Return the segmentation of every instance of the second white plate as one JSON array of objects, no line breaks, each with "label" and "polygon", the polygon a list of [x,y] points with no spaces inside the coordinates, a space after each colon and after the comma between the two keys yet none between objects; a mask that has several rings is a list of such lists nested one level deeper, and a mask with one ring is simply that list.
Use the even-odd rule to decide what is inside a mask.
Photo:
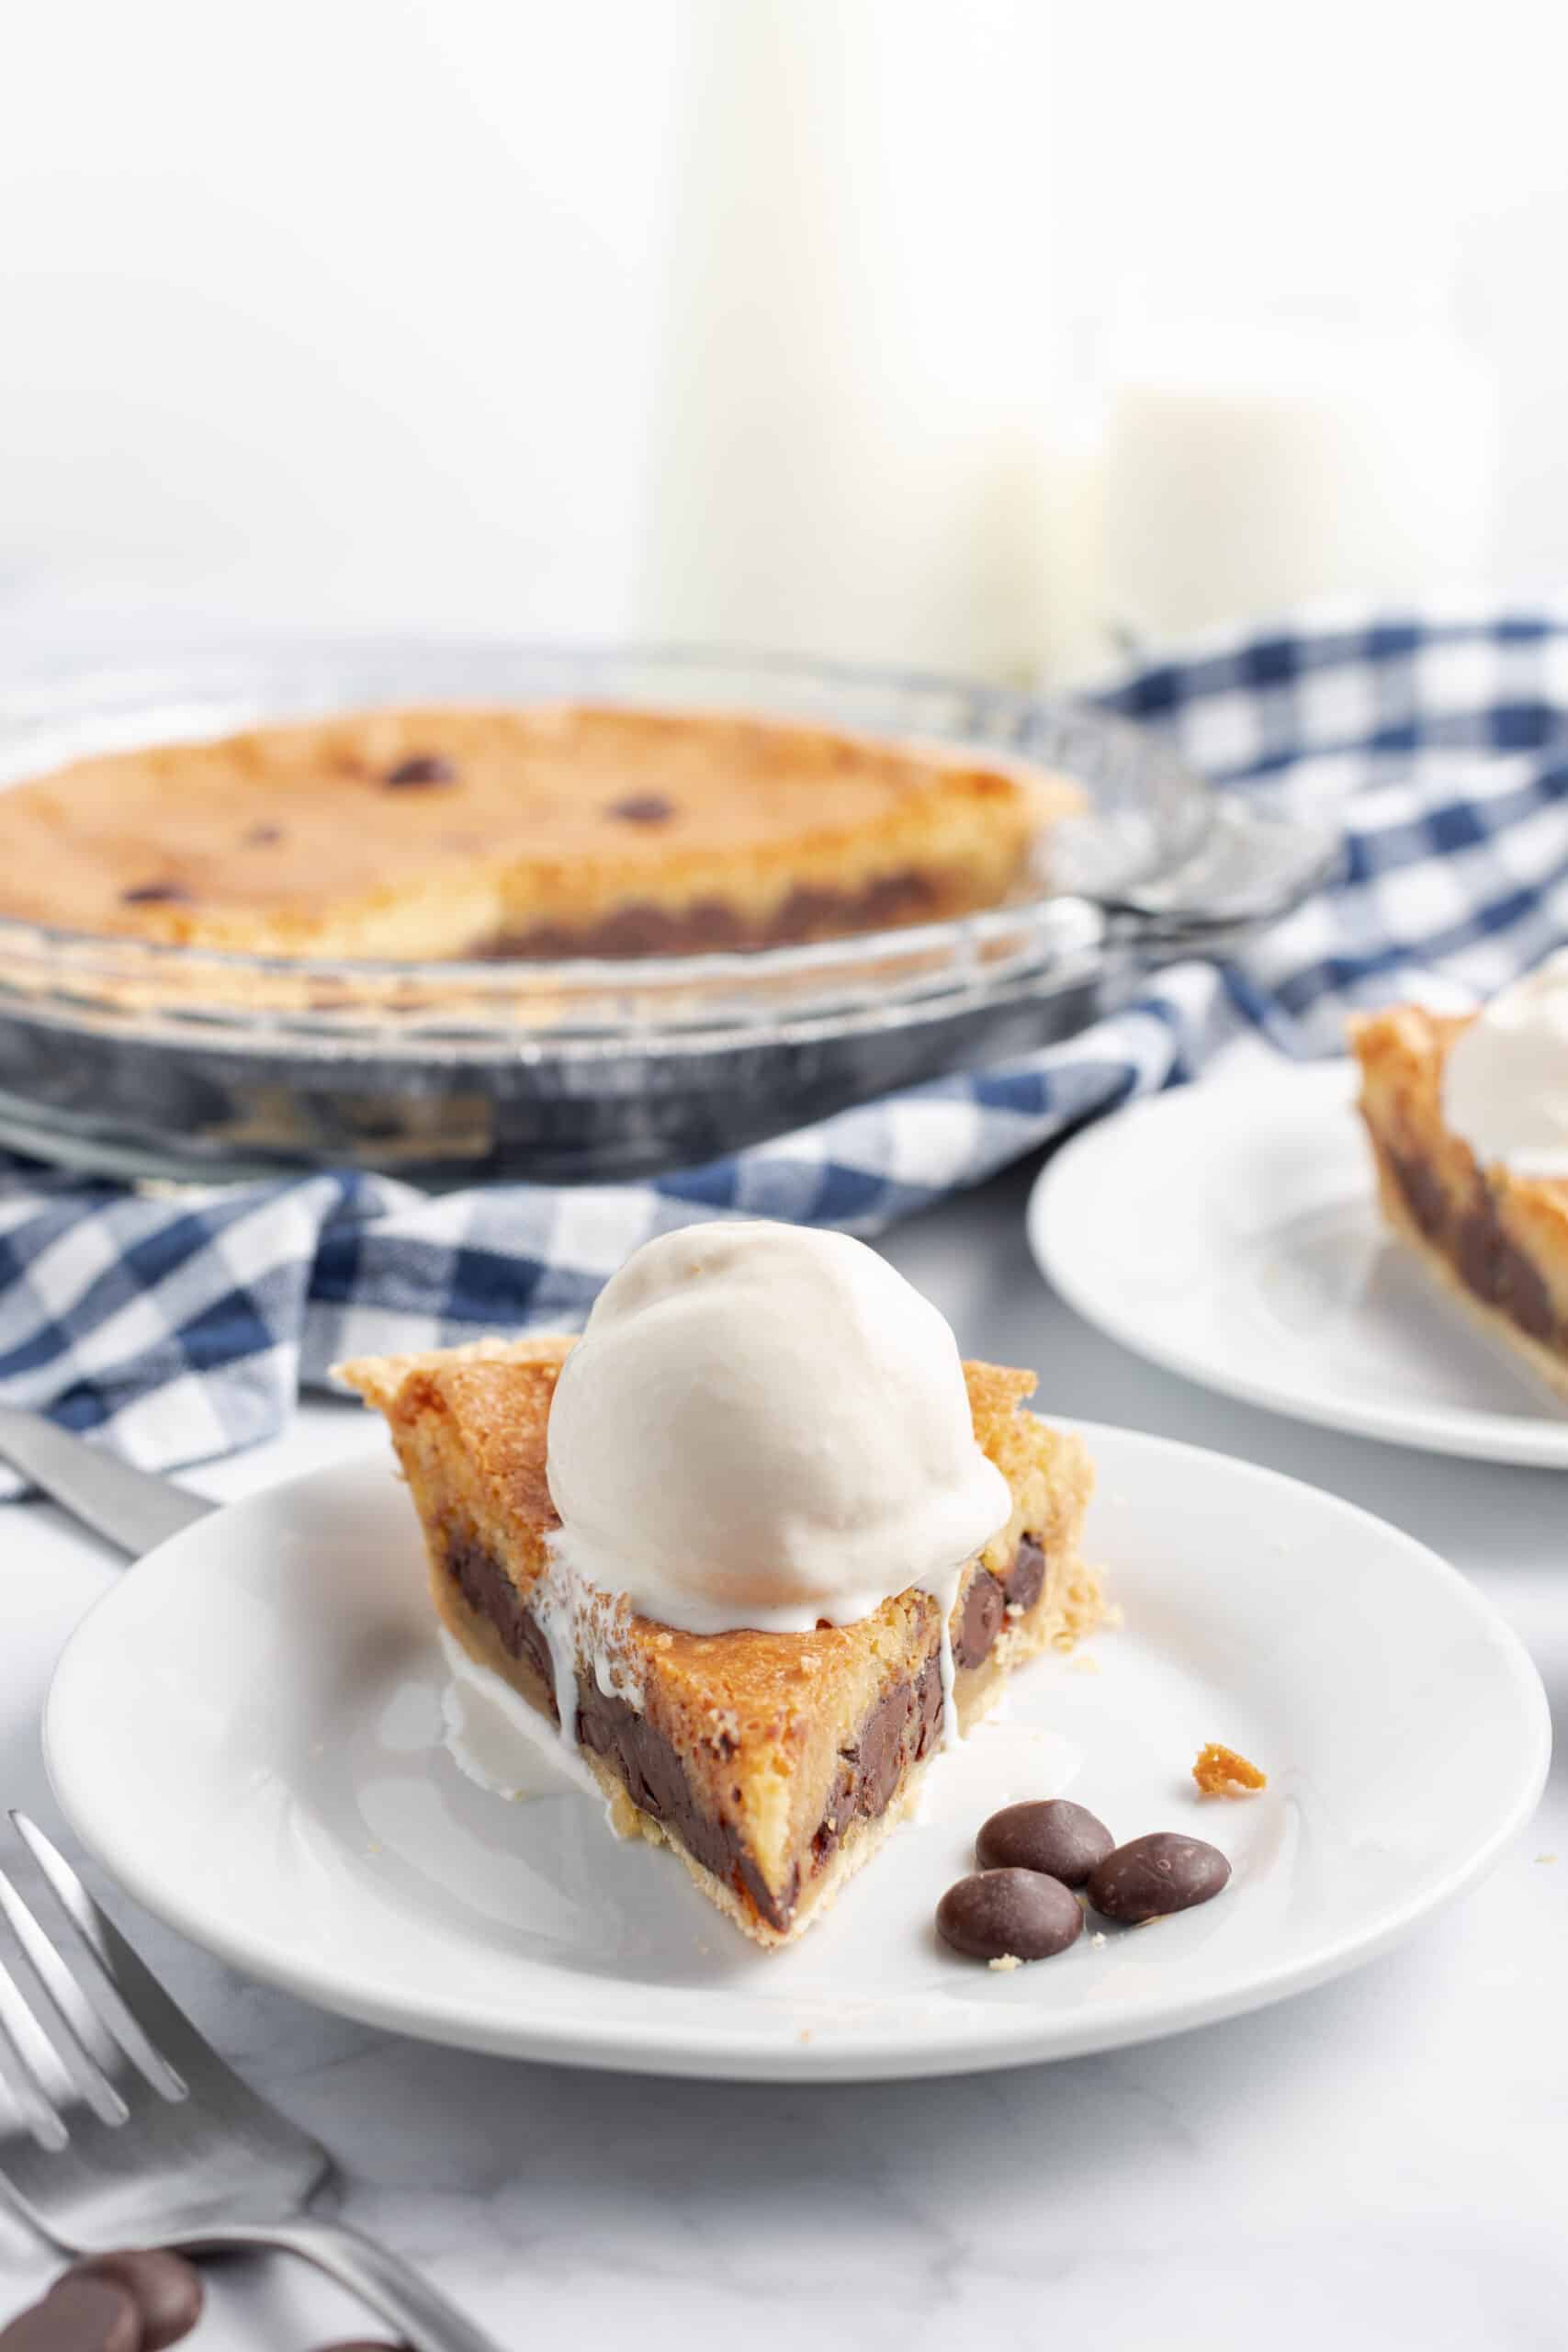
[{"label": "second white plate", "polygon": [[1568,1467],[1568,1414],[1482,1333],[1387,1235],[1378,1214],[1369,1152],[1354,1111],[1355,1070],[1340,1062],[1196,1084],[1137,1103],[1076,1137],[1044,1169],[1030,1202],[1030,1239],[1038,1262],[1057,1291],[1086,1318],[1145,1357],[1224,1393],[1313,1422],[1437,1452],[1526,1464]]}]

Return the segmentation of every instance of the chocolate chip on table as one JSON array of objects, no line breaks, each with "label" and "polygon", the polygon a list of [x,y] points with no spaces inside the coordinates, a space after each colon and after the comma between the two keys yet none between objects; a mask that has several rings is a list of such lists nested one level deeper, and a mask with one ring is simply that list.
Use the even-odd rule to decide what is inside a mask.
[{"label": "chocolate chip on table", "polygon": [[609,814],[628,822],[639,824],[654,824],[665,822],[675,814],[674,805],[660,795],[644,795],[632,797],[611,806]]},{"label": "chocolate chip on table", "polygon": [[0,2352],[141,2352],[142,2324],[138,2305],[128,2290],[107,2279],[69,2271],[39,2303],[22,2312],[0,2331]]},{"label": "chocolate chip on table", "polygon": [[1112,1921],[1131,1926],[1170,1915],[1210,1900],[1224,1889],[1231,1875],[1229,1861],[1214,1846],[1178,1833],[1151,1833],[1114,1849],[1095,1869],[1088,1883],[1088,1898],[1095,1910]]},{"label": "chocolate chip on table", "polygon": [[998,1812],[986,1820],[976,1840],[976,1858],[982,1870],[1018,1868],[1042,1873],[1071,1889],[1085,1885],[1093,1871],[1115,1848],[1114,1837],[1090,1811],[1070,1801],[1059,1799],[1015,1804]]},{"label": "chocolate chip on table", "polygon": [[400,762],[385,773],[383,780],[388,786],[395,788],[424,787],[450,785],[457,780],[457,770],[454,763],[439,753],[413,754]]},{"label": "chocolate chip on table", "polygon": [[121,902],[129,905],[188,903],[192,895],[183,885],[171,882],[152,882],[129,888],[120,893]]},{"label": "chocolate chip on table", "polygon": [[201,2316],[205,2297],[201,2276],[191,2263],[175,2252],[158,2249],[118,2249],[83,2259],[66,2275],[103,2279],[130,2294],[140,2312],[142,2352],[161,2352],[190,2333]]},{"label": "chocolate chip on table", "polygon": [[936,1911],[937,1930],[944,1941],[964,1956],[988,1961],[1033,1961],[1066,1951],[1082,1931],[1083,1915],[1077,1898],[1059,1881],[1022,1868],[984,1869],[957,1882],[942,1897]]}]

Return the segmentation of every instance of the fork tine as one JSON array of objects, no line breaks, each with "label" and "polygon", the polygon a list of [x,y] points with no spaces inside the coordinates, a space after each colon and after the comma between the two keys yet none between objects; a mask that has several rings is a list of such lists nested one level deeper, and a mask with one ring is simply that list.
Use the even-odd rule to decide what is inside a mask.
[{"label": "fork tine", "polygon": [[51,2041],[36,2021],[29,2007],[4,1963],[0,1962],[0,2076],[31,2133],[45,2148],[56,2152],[66,2144],[68,2136],[58,2110],[73,2102],[73,2086]]},{"label": "fork tine", "polygon": [[122,2123],[130,2110],[118,2086],[125,2072],[121,2049],[105,2027],[4,1869],[0,1867],[0,1908],[17,1940],[39,1997],[32,2005],[35,2017],[47,2034],[51,2030],[63,2065],[78,2090],[106,2122]]},{"label": "fork tine", "polygon": [[55,1897],[75,1930],[93,1978],[96,2005],[118,2040],[164,2096],[178,2099],[188,2095],[188,2085],[174,2061],[229,2070],[189,2018],[170,1997],[107,1915],[100,1909],[65,1858],[28,1815],[13,1809],[11,1823],[42,1871]]}]

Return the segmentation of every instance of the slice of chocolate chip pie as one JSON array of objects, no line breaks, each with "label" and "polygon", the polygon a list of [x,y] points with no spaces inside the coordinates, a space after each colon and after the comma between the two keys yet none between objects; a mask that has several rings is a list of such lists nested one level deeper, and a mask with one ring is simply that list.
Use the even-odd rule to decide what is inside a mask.
[{"label": "slice of chocolate chip pie", "polygon": [[1372,1148],[1382,1212],[1389,1227],[1478,1326],[1562,1398],[1568,1401],[1568,1180],[1523,1174],[1496,1160],[1485,1160],[1451,1125],[1445,1110],[1444,1081],[1457,1046],[1474,1025],[1472,1017],[1436,1014],[1415,1003],[1353,1019],[1348,1036],[1361,1076],[1359,1107]]},{"label": "slice of chocolate chip pie", "polygon": [[[856,1622],[800,1634],[744,1631],[694,1634],[634,1613],[624,1596],[597,1594],[567,1639],[547,1600],[557,1518],[546,1477],[547,1430],[558,1375],[573,1341],[539,1338],[346,1363],[338,1374],[386,1416],[425,1535],[436,1612],[455,1642],[558,1726],[562,1712],[620,1829],[670,1845],[704,1894],[761,1946],[781,1946],[813,1921],[906,1810],[945,1728],[942,1611],[929,1591],[907,1589]],[[950,1620],[952,1702],[964,1727],[992,1705],[1009,1671],[1050,1646],[1066,1651],[1103,1618],[1100,1587],[1077,1550],[1093,1475],[1083,1443],[1021,1408],[1033,1375],[974,1362],[963,1367],[976,1442],[1005,1479],[1013,1507],[1007,1522],[962,1574]]]}]

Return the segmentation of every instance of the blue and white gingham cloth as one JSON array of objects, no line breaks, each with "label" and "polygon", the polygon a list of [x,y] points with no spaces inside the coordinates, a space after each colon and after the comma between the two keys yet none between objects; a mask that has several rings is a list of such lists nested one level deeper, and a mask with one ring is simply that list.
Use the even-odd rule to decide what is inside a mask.
[{"label": "blue and white gingham cloth", "polygon": [[210,1458],[278,1433],[301,1385],[323,1385],[333,1360],[360,1352],[449,1343],[488,1330],[574,1324],[626,1252],[656,1232],[726,1212],[770,1216],[868,1234],[991,1173],[1088,1116],[1247,1053],[1334,1054],[1347,1011],[1405,994],[1461,1007],[1568,938],[1568,616],[1355,619],[1217,641],[1126,677],[1103,701],[1169,737],[1190,763],[1226,786],[1344,824],[1349,851],[1344,880],[1220,967],[1192,961],[1159,973],[1134,1004],[1068,1042],[884,1099],[705,1167],[636,1184],[561,1188],[511,1183],[429,1199],[399,1182],[345,1171],[178,1202],[0,1159],[0,1399],[45,1411],[153,1469]]}]

